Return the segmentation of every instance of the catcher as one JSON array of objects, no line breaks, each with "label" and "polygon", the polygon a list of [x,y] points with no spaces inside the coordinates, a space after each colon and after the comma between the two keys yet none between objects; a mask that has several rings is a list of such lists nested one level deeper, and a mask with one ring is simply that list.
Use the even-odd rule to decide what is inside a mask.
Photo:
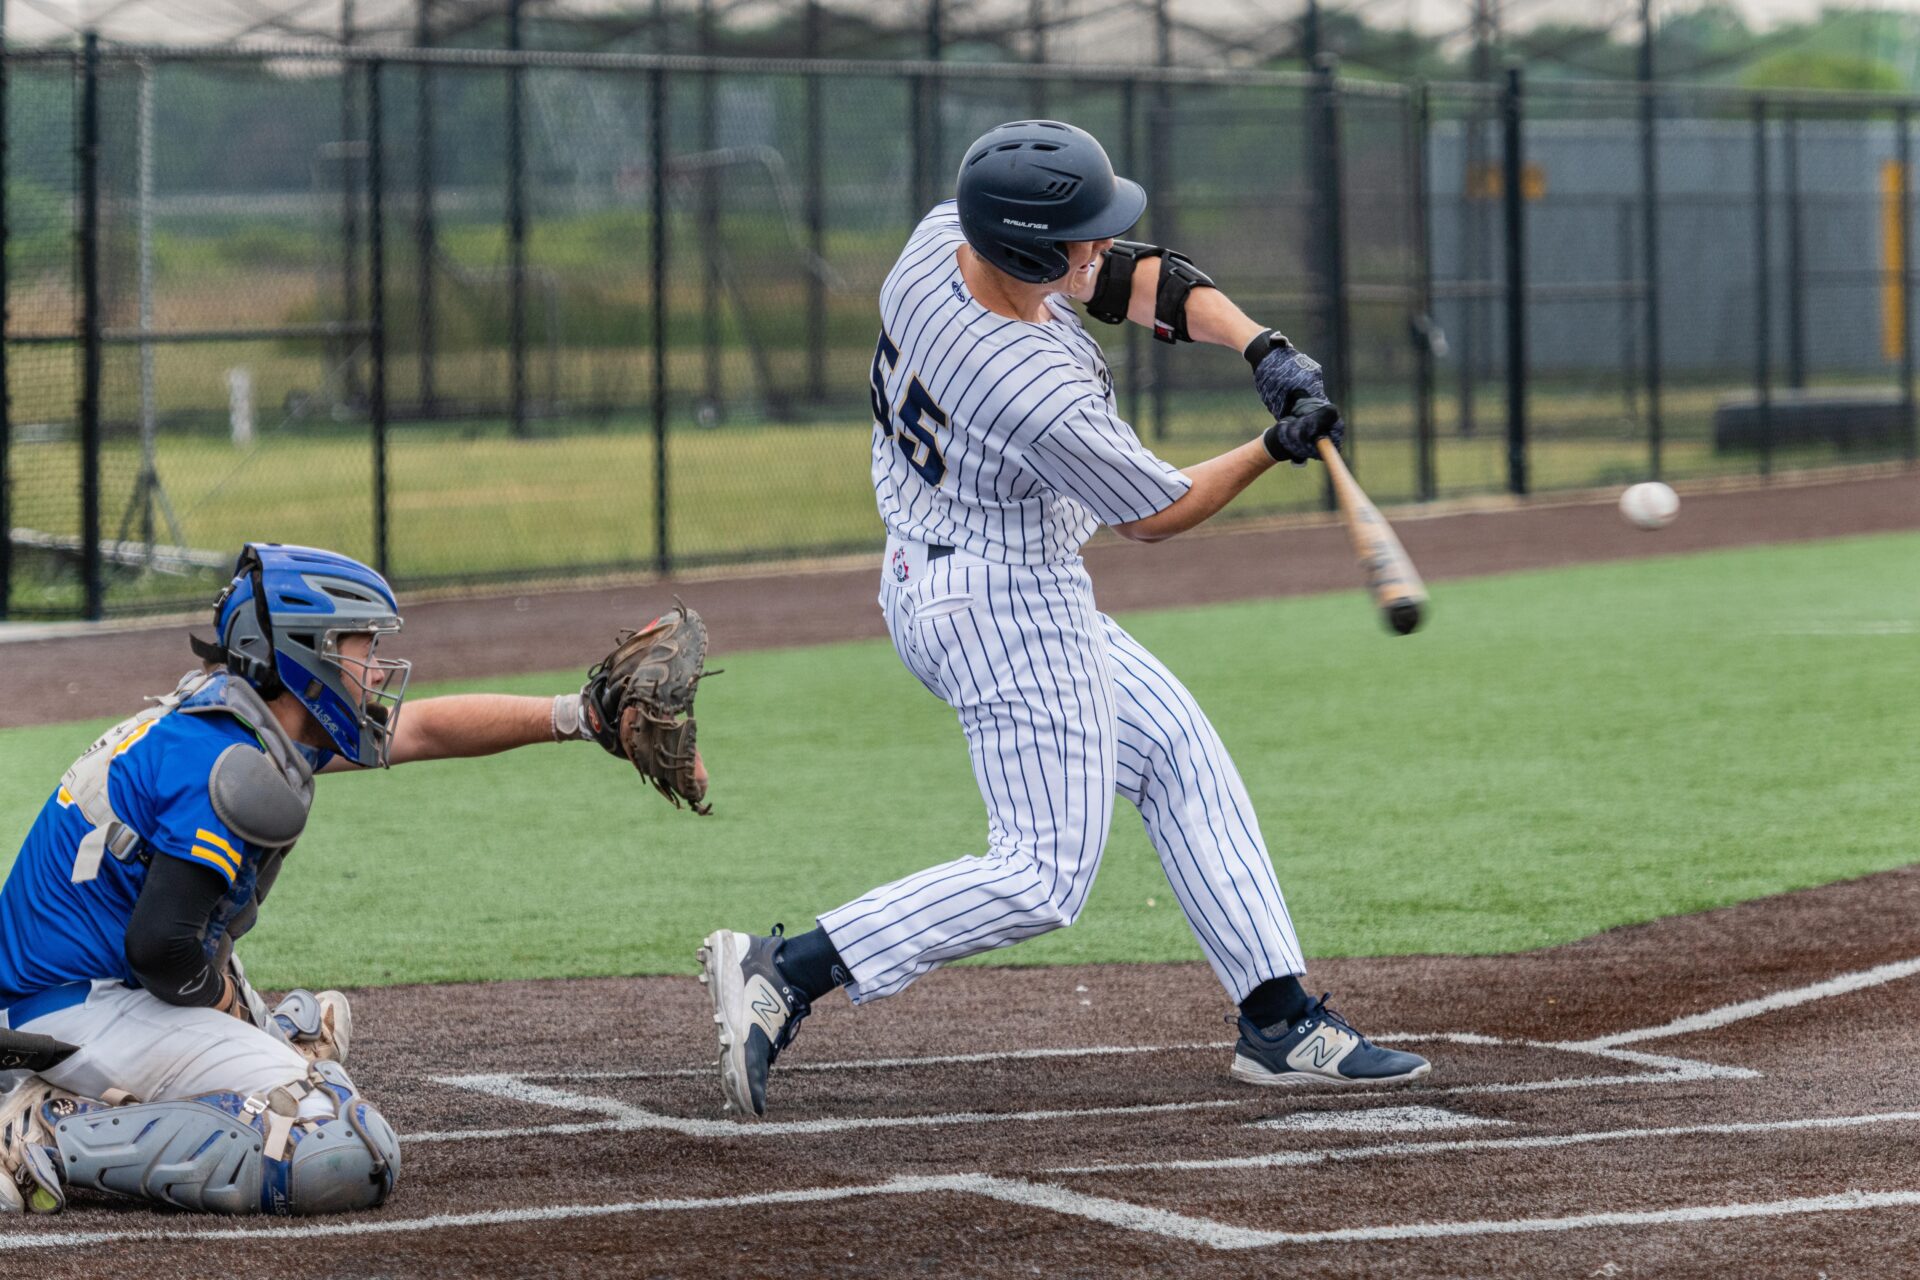
[{"label": "catcher", "polygon": [[410,663],[375,655],[378,642],[402,628],[392,590],[376,571],[331,551],[248,543],[215,610],[215,640],[192,642],[203,664],[153,705],[106,731],[67,772],[29,831],[0,896],[0,1067],[15,1069],[0,1108],[0,1211],[59,1212],[73,1187],[111,1192],[186,1209],[229,1214],[313,1214],[375,1207],[391,1196],[401,1164],[396,1133],[346,1074],[353,1021],[341,992],[296,990],[272,1007],[249,984],[233,946],[248,930],[309,815],[315,774],[495,753],[541,742],[591,739],[631,762],[669,797],[705,812],[706,779],[689,713],[707,641],[699,616],[681,607],[621,640],[579,691],[550,698],[476,694],[424,699],[400,714]]}]

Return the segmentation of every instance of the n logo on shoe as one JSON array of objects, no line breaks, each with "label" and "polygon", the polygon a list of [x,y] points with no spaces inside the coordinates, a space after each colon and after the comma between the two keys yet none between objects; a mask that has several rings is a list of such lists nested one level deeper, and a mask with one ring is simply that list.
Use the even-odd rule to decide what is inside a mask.
[{"label": "n logo on shoe", "polygon": [[786,1006],[776,987],[765,977],[757,974],[746,988],[746,1003],[755,1023],[762,1029],[770,1041],[776,1040],[786,1021]]},{"label": "n logo on shoe", "polygon": [[1357,1042],[1354,1038],[1324,1025],[1288,1054],[1288,1065],[1305,1070],[1310,1062],[1312,1069],[1325,1072],[1347,1054]]}]

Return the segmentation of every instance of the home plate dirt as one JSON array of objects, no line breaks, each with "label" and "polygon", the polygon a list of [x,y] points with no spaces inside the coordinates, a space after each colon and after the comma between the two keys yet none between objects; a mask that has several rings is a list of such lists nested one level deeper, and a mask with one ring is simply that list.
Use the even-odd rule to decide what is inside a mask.
[{"label": "home plate dirt", "polygon": [[704,993],[688,977],[377,989],[356,993],[355,1074],[403,1134],[404,1168],[396,1198],[379,1213],[321,1220],[204,1219],[81,1197],[63,1218],[11,1220],[0,1233],[17,1275],[97,1277],[229,1274],[268,1276],[729,1275],[1665,1275],[1801,1276],[1894,1273],[1920,1252],[1920,935],[1920,869],[1907,869],[1508,957],[1320,961],[1312,971],[1358,1021],[1431,1056],[1435,1072],[1416,1086],[1384,1091],[1261,1091],[1229,1080],[1230,1036],[1217,986],[1201,965],[944,970],[899,999],[856,1012],[836,1002],[812,1020],[774,1076],[767,1121],[742,1124],[721,1115]]}]

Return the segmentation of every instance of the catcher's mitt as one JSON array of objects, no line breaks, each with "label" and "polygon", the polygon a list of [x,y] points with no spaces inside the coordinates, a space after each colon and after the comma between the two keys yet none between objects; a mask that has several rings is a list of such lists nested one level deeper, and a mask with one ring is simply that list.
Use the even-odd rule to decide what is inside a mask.
[{"label": "catcher's mitt", "polygon": [[708,638],[703,619],[676,599],[675,608],[636,631],[620,633],[613,651],[591,669],[581,695],[593,738],[612,754],[626,759],[678,808],[683,798],[697,814],[709,814],[712,805],[702,803],[707,786],[697,767],[696,726],[692,711],[697,686],[702,677]]}]

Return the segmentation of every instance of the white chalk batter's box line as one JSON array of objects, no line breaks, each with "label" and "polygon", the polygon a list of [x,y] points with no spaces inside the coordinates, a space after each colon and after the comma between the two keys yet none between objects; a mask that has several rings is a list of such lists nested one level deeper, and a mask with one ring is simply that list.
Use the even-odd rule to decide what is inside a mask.
[{"label": "white chalk batter's box line", "polygon": [[[406,1143],[506,1140],[629,1130],[660,1130],[691,1137],[732,1140],[880,1129],[1066,1121],[1221,1109],[1271,1103],[1271,1097],[1244,1090],[1230,1098],[1112,1107],[812,1119],[748,1123],[723,1119],[665,1115],[615,1099],[537,1081],[635,1080],[706,1075],[714,1068],[684,1068],[664,1071],[554,1073],[528,1072],[430,1077],[436,1082],[493,1096],[600,1117],[594,1120],[492,1129],[451,1130],[406,1135]],[[1579,1054],[1637,1067],[1642,1071],[1412,1090],[1412,1096],[1426,1098],[1752,1079],[1760,1074],[1749,1069],[1627,1048],[1631,1044],[1709,1031],[1810,1002],[1832,998],[1920,974],[1920,956],[1743,1001],[1652,1026],[1579,1041],[1542,1041],[1457,1033],[1407,1034],[1379,1038],[1404,1043],[1443,1042]],[[1022,1060],[1224,1050],[1228,1045],[1188,1044],[1162,1047],[1112,1046],[1071,1049],[1032,1049],[990,1053],[789,1065],[780,1070],[870,1070]]]},{"label": "white chalk batter's box line", "polygon": [[[538,1136],[655,1129],[691,1137],[729,1140],[774,1138],[860,1130],[1067,1121],[1251,1107],[1271,1107],[1274,1094],[1239,1086],[1231,1097],[1161,1103],[996,1112],[962,1112],[741,1122],[727,1119],[670,1115],[566,1085],[579,1081],[609,1081],[712,1076],[717,1081],[716,1068],[662,1072],[533,1072],[434,1076],[433,1082],[505,1099],[595,1116],[599,1119],[492,1129],[458,1130],[405,1134],[405,1144],[510,1140]],[[1400,1091],[1396,1096],[1416,1096],[1422,1100],[1460,1096],[1755,1078],[1756,1072],[1689,1059],[1627,1050],[1459,1033],[1437,1033],[1380,1038],[1400,1043],[1447,1043],[1579,1054],[1645,1069],[1638,1071]],[[814,1070],[876,1070],[985,1063],[1042,1056],[1032,1050],[1012,1052],[806,1064]],[[1136,1055],[1197,1051],[1226,1053],[1233,1043],[1215,1045],[1105,1046],[1044,1052],[1047,1058],[1100,1058],[1122,1053]]]},{"label": "white chalk batter's box line", "polygon": [[[1850,1190],[1789,1199],[1596,1212],[1574,1216],[1364,1225],[1310,1232],[1272,1231],[1144,1206],[1021,1177],[957,1173],[725,1197],[656,1199],[265,1226],[0,1233],[0,1252],[106,1244],[210,1240],[289,1242],[766,1206],[825,1203],[871,1196],[968,1195],[1216,1250],[1547,1234],[1609,1228],[1631,1229],[1920,1207],[1920,1189]],[[1229,1159],[1083,1166],[1050,1170],[1042,1176],[1061,1178],[1131,1171],[1274,1167],[1430,1157],[1471,1152],[1538,1150],[1597,1144],[1744,1136],[1799,1131],[1840,1132],[1889,1125],[1920,1125],[1920,1109],[1852,1115],[1501,1137],[1480,1137],[1285,1151]],[[1758,1073],[1622,1048],[1626,1044],[1710,1030],[1767,1013],[1920,974],[1920,959],[1886,965],[1646,1028],[1580,1042],[1538,1042],[1459,1034],[1398,1038],[1525,1046],[1580,1052],[1654,1068],[1656,1073],[1624,1077],[1622,1082],[1653,1083],[1685,1078],[1752,1078]],[[599,1122],[544,1127],[524,1132],[587,1132],[622,1128],[717,1129],[729,1138],[767,1132],[778,1127],[656,1117],[612,1099],[586,1098],[609,1116]],[[1148,1049],[1030,1050],[1007,1054],[876,1060],[863,1064],[813,1064],[814,1070],[1130,1052],[1212,1050],[1212,1044]],[[1176,1110],[1241,1103],[1234,1101],[1025,1114],[1028,1119]],[[543,1089],[523,1076],[446,1077],[448,1083],[501,1082],[532,1092]],[[495,1136],[495,1132],[458,1131],[440,1135],[412,1135],[402,1142]],[[882,1123],[968,1123],[968,1117],[900,1117]],[[783,1130],[820,1123],[848,1127],[876,1127],[870,1122],[789,1122]],[[581,1073],[583,1078],[649,1078],[649,1073]],[[1563,1087],[1586,1087],[1599,1076],[1564,1082]],[[1482,1085],[1445,1092],[1486,1091],[1510,1086]],[[1013,1119],[997,1114],[973,1122]]]}]

